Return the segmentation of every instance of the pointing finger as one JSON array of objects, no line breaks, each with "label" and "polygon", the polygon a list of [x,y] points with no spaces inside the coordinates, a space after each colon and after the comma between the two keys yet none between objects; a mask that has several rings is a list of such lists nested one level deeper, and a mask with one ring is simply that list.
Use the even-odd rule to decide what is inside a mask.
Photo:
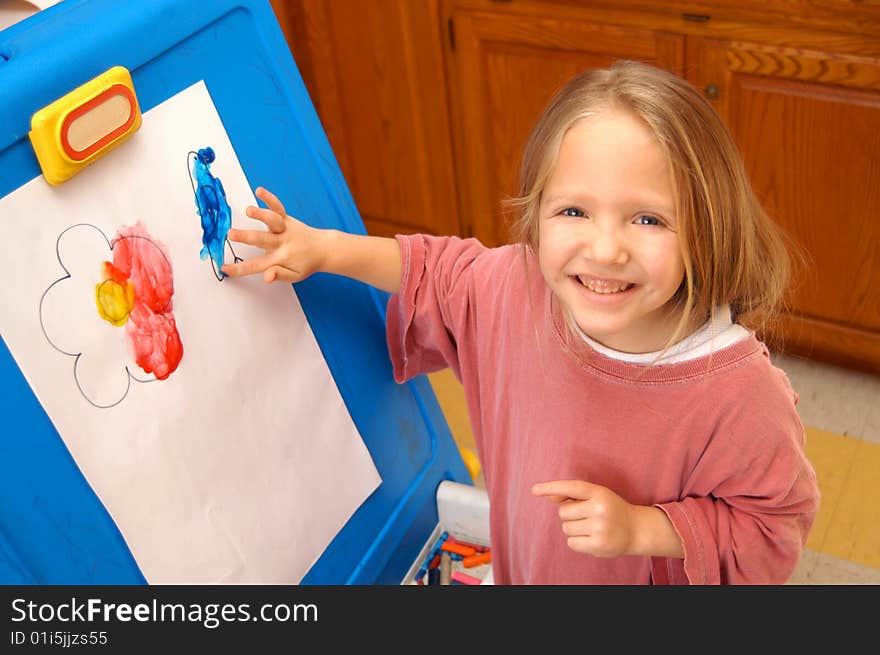
[{"label": "pointing finger", "polygon": [[557,498],[570,499],[586,500],[591,497],[596,486],[588,482],[580,480],[558,480],[534,484],[531,490],[533,495],[550,497],[556,502],[561,502]]},{"label": "pointing finger", "polygon": [[538,483],[532,486],[531,491],[532,495],[546,498],[552,502],[559,504],[571,500],[568,496],[552,492],[551,488],[548,485],[552,483]]}]

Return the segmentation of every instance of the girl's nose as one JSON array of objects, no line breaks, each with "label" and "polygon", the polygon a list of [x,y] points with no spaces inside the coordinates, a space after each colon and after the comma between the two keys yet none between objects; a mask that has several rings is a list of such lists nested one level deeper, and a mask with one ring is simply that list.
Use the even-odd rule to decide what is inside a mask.
[{"label": "girl's nose", "polygon": [[587,256],[598,264],[609,266],[624,264],[628,258],[628,252],[621,231],[615,227],[595,225],[589,236],[586,250]]}]

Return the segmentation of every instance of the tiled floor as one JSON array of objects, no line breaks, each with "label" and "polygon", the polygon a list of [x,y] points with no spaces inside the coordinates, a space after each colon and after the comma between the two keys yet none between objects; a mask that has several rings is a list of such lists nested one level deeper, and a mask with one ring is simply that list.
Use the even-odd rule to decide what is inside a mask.
[{"label": "tiled floor", "polygon": [[775,361],[788,375],[799,396],[798,410],[807,429],[807,454],[816,470],[822,495],[819,513],[807,543],[807,550],[790,581],[791,584],[880,584],[880,401],[880,376],[851,371],[800,358],[777,356]]},{"label": "tiled floor", "polygon": [[[774,362],[786,372],[800,397],[798,409],[807,430],[807,454],[816,470],[822,495],[820,509],[801,561],[788,584],[880,584],[880,401],[880,377],[790,356],[774,355]],[[430,380],[455,438],[460,447],[473,454],[475,450],[462,388],[449,369],[431,375]],[[475,483],[482,485],[482,478],[479,474]]]}]

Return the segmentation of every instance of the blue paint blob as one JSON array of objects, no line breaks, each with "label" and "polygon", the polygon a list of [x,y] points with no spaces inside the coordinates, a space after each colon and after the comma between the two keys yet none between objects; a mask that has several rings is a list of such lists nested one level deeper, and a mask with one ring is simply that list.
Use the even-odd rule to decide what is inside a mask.
[{"label": "blue paint blob", "polygon": [[211,258],[215,274],[220,279],[227,277],[220,269],[224,262],[224,249],[228,232],[231,226],[231,211],[221,181],[210,173],[210,165],[215,159],[215,154],[212,148],[206,147],[197,152],[192,165],[196,203],[201,220],[203,246],[200,252],[201,259]]}]

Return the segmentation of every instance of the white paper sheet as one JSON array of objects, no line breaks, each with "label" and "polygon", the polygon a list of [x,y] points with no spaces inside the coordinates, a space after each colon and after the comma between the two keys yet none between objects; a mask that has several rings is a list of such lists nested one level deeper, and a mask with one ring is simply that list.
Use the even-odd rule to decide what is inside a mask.
[{"label": "white paper sheet", "polygon": [[[381,482],[378,472],[346,408],[291,286],[282,284],[265,285],[260,278],[217,281],[209,260],[200,259],[202,231],[187,166],[187,152],[210,146],[217,153],[210,172],[222,182],[237,227],[260,225],[244,216],[244,207],[256,203],[205,85],[199,82],[145,114],[142,127],[130,140],[59,187],[50,187],[41,176],[0,200],[0,219],[5,235],[0,244],[5,277],[0,287],[0,333],[79,467],[115,521],[149,583],[298,583],[353,513]],[[101,235],[112,241],[120,229],[138,223],[162,246],[173,270],[172,314],[184,350],[179,365],[164,381],[144,372],[134,361],[124,330],[99,317],[95,293],[102,263],[115,257]],[[246,258],[259,252],[236,243],[235,253]]]}]

